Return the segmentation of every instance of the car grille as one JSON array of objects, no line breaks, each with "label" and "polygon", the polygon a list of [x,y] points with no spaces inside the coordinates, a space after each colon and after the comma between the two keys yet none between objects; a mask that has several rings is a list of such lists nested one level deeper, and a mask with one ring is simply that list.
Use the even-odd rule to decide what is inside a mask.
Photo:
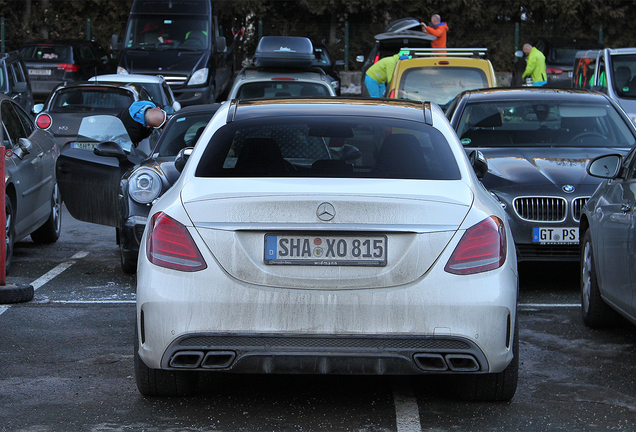
[{"label": "car grille", "polygon": [[560,222],[565,220],[567,213],[567,202],[564,198],[556,197],[522,197],[514,199],[514,205],[515,211],[520,218],[530,221],[549,222]]},{"label": "car grille", "polygon": [[580,257],[579,244],[557,245],[541,245],[519,244],[516,245],[517,251],[517,256],[519,261],[578,261]]},{"label": "car grille", "polygon": [[581,198],[577,198],[572,201],[572,216],[575,221],[579,222],[581,218],[582,212],[583,207],[589,199],[589,197],[579,197]]},{"label": "car grille", "polygon": [[171,87],[177,87],[177,88],[182,86],[186,83],[187,77],[185,76],[164,76],[164,80],[165,79],[167,84]]}]

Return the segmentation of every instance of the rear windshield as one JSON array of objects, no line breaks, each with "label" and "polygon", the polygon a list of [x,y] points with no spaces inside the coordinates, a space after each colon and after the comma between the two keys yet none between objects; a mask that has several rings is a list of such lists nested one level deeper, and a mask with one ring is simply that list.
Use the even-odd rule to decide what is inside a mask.
[{"label": "rear windshield", "polygon": [[130,91],[124,89],[114,88],[97,88],[71,88],[58,91],[51,102],[49,110],[54,113],[95,112],[102,114],[116,114],[134,102],[134,97]]},{"label": "rear windshield", "polygon": [[537,100],[525,100],[523,101],[499,101],[468,104],[463,112],[457,131],[462,143],[466,147],[539,147],[543,146],[554,147],[614,147],[631,148],[636,141],[630,127],[611,104],[584,102]]},{"label": "rear windshield", "polygon": [[28,45],[23,47],[20,52],[25,61],[62,62],[72,62],[72,50],[71,46],[65,45],[55,45],[47,44],[45,45]]},{"label": "rear windshield", "polygon": [[454,97],[463,91],[489,87],[487,77],[483,70],[477,68],[463,67],[423,67],[419,68],[410,68],[405,70],[401,78],[399,85],[397,98],[421,101],[429,101],[434,102],[444,108],[451,102]]},{"label": "rear windshield", "polygon": [[198,177],[306,177],[456,180],[461,178],[455,158],[443,134],[431,126],[419,123],[395,119],[367,117],[305,117],[297,116],[238,121],[233,122],[219,129],[212,138],[206,149],[196,172]]},{"label": "rear windshield", "polygon": [[326,86],[319,83],[303,82],[254,82],[248,83],[241,86],[237,94],[239,99],[243,99],[273,97],[291,97],[302,96],[309,97],[313,96],[326,97],[331,96]]},{"label": "rear windshield", "polygon": [[636,99],[636,54],[630,54],[626,55],[612,55],[612,68],[614,88],[618,95],[624,98],[632,99]]}]

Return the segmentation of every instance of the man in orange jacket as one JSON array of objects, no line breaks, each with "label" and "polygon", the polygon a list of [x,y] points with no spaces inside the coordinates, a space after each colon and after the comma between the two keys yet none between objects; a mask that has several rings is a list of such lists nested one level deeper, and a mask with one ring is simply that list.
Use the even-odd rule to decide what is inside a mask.
[{"label": "man in orange jacket", "polygon": [[[431,18],[432,27],[428,26],[424,23],[421,23],[422,28],[422,32],[430,34],[436,37],[437,39],[431,42],[432,48],[446,48],[447,33],[449,29],[447,24],[443,22],[438,14],[434,14]],[[444,53],[447,51],[439,51]]]}]

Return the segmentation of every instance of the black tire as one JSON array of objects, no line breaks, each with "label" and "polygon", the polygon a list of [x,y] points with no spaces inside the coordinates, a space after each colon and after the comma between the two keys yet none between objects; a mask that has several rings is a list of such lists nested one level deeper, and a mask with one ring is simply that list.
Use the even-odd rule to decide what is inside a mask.
[{"label": "black tire", "polygon": [[129,259],[131,258],[126,258],[122,249],[122,243],[120,240],[120,262],[122,271],[126,274],[136,274],[137,266],[137,260]]},{"label": "black tire", "polygon": [[168,371],[157,369],[152,369],[147,367],[139,355],[139,338],[136,324],[135,331],[134,354],[134,367],[137,387],[139,392],[144,396],[182,397],[196,394],[199,372],[189,371]]},{"label": "black tire", "polygon": [[61,211],[62,201],[57,184],[55,184],[51,200],[51,212],[49,217],[44,224],[31,234],[31,239],[36,243],[44,244],[47,243],[53,243],[58,240],[61,232],[61,225],[62,213]]},{"label": "black tire", "polygon": [[5,218],[6,249],[5,272],[9,271],[12,261],[13,252],[15,240],[15,231],[14,227],[15,221],[15,212],[13,204],[9,196],[5,194]]},{"label": "black tire", "polygon": [[591,233],[589,229],[585,232],[581,245],[580,278],[582,314],[584,324],[591,328],[603,328],[617,324],[620,318],[618,313],[605,303],[601,296],[596,273],[594,256],[591,239]]},{"label": "black tire", "polygon": [[519,360],[519,331],[517,321],[515,324],[513,340],[513,358],[508,366],[501,373],[495,373],[468,375],[461,376],[456,383],[456,387],[459,398],[466,401],[491,402],[510,401],[514,396],[516,392],[518,382]]},{"label": "black tire", "polygon": [[22,285],[8,285],[0,286],[0,304],[11,304],[18,303],[27,302],[32,300],[34,296],[34,287],[30,285],[20,284]]}]

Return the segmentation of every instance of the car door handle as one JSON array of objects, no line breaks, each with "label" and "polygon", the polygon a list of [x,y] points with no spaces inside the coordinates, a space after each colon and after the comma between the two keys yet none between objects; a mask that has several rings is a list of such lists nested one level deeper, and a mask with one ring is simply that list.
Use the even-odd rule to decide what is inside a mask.
[{"label": "car door handle", "polygon": [[628,204],[622,204],[621,207],[621,211],[624,213],[629,213],[627,212],[631,211],[631,206]]}]

